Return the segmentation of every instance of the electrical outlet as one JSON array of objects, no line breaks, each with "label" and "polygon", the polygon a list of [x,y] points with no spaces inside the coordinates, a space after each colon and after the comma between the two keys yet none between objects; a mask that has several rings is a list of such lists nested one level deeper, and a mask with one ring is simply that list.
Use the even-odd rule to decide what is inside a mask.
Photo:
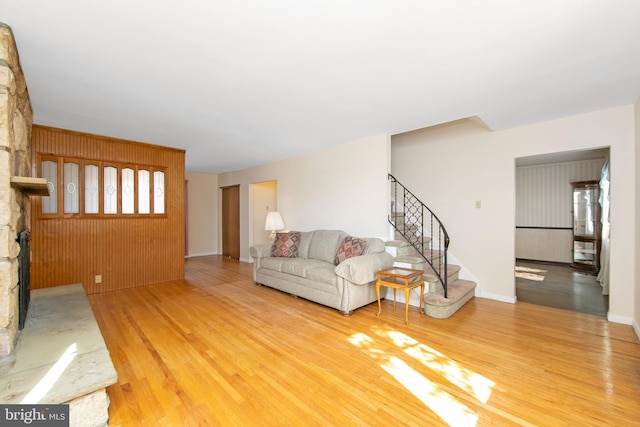
[{"label": "electrical outlet", "polygon": [[95,284],[101,284],[102,282],[102,276],[100,275],[95,275]]}]

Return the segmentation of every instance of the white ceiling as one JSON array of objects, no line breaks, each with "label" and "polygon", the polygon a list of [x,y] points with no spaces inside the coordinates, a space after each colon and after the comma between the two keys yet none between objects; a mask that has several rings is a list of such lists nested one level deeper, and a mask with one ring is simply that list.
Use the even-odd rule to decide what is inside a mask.
[{"label": "white ceiling", "polygon": [[634,103],[640,94],[640,1],[636,0],[319,0],[140,0],[134,1],[38,0],[0,0],[0,20],[13,29],[34,110],[34,121],[38,124],[187,149],[187,170],[216,173],[248,167],[379,134],[396,134],[475,115],[495,130]]}]

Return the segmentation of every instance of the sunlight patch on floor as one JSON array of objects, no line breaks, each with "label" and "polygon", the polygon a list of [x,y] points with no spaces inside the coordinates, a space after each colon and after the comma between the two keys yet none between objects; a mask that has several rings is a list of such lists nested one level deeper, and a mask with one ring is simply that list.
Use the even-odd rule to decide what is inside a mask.
[{"label": "sunlight patch on floor", "polygon": [[425,366],[440,374],[453,384],[471,395],[480,402],[485,403],[488,401],[495,383],[483,376],[461,366],[456,362],[443,354],[425,344],[421,343],[401,332],[391,330],[387,331],[383,330],[374,330],[378,335],[390,338],[395,345],[402,349],[405,353],[419,361]]},{"label": "sunlight patch on floor", "polygon": [[545,274],[547,271],[545,270],[520,266],[515,266],[515,277],[527,280],[530,280],[540,282],[545,279]]},{"label": "sunlight patch on floor", "polygon": [[[391,375],[426,406],[451,426],[473,427],[477,424],[478,416],[474,411],[459,401],[439,385],[431,381],[400,358],[389,354],[377,346],[374,339],[364,333],[358,333],[353,335],[348,339],[350,343],[359,348],[379,364],[385,371]],[[406,340],[400,334],[393,336],[397,340]],[[399,345],[394,339],[393,344]]]},{"label": "sunlight patch on floor", "polygon": [[65,370],[77,355],[77,346],[75,342],[67,348],[63,354],[49,370],[45,375],[30,391],[23,399],[20,403],[23,404],[38,404],[44,396],[51,390]]}]

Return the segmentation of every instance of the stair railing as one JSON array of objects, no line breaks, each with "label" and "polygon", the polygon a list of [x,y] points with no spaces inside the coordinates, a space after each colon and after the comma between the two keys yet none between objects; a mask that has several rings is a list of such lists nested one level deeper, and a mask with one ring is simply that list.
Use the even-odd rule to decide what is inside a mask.
[{"label": "stair railing", "polygon": [[[445,299],[447,296],[447,254],[450,240],[447,232],[442,223],[432,211],[392,175],[388,174],[388,178],[391,185],[391,213],[388,219],[395,229],[413,246],[432,268],[443,287]],[[425,245],[425,238],[431,239]]]}]

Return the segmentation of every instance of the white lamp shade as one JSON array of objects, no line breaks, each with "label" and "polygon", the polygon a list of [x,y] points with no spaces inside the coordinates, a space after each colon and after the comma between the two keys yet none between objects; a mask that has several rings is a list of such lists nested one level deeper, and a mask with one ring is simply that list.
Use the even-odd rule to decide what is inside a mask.
[{"label": "white lamp shade", "polygon": [[278,212],[268,212],[265,224],[265,230],[270,231],[283,230],[285,226],[281,216]]}]

